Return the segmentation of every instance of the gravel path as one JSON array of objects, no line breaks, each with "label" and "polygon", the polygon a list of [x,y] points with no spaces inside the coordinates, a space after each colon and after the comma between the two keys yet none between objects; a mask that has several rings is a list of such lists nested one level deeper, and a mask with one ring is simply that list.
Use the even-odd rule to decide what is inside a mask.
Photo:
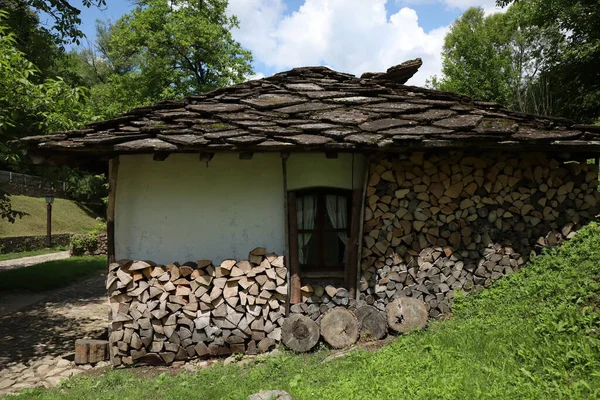
[{"label": "gravel path", "polygon": [[71,252],[67,251],[60,252],[22,258],[12,260],[0,261],[0,272],[2,271],[26,267],[38,264],[49,261],[60,260],[70,258],[70,253]]}]

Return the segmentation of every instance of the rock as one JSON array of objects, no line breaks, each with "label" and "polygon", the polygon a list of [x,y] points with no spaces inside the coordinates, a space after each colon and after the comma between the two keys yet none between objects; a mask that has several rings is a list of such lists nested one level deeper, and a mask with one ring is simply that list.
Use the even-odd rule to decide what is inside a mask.
[{"label": "rock", "polygon": [[57,376],[51,376],[53,377],[48,377],[44,380],[51,386],[58,386],[62,380],[66,379],[65,377]]},{"label": "rock", "polygon": [[61,360],[60,358],[56,364],[56,367],[61,368],[68,367],[72,365],[72,363],[68,360],[61,358]]},{"label": "rock", "polygon": [[290,394],[282,390],[268,390],[270,391],[265,391],[253,394],[248,396],[248,400],[293,400]]},{"label": "rock", "polygon": [[1,381],[0,382],[0,390],[6,389],[14,385],[15,384],[15,380],[11,379],[5,379]]},{"label": "rock", "polygon": [[63,377],[69,377],[78,375],[84,372],[83,370],[77,369],[71,369],[63,371],[60,375]]}]

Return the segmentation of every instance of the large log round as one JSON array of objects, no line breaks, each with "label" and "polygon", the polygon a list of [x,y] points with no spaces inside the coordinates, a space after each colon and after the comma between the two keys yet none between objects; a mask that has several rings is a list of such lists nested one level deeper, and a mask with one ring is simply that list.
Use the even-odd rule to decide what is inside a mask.
[{"label": "large log round", "polygon": [[373,306],[366,305],[357,309],[355,313],[359,322],[361,339],[364,340],[372,339],[378,340],[382,339],[386,336],[388,327],[386,318],[383,313]]},{"label": "large log round", "polygon": [[309,317],[298,314],[295,314],[285,319],[282,326],[282,341],[285,346],[296,352],[306,352],[313,348],[318,342],[320,334],[318,325],[311,319]]},{"label": "large log round", "polygon": [[359,323],[355,315],[351,312],[344,308],[334,308],[326,313],[323,317],[320,323],[321,333],[325,341],[333,347],[336,348],[345,348],[357,342],[359,334]]},{"label": "large log round", "polygon": [[426,326],[428,319],[428,313],[424,302],[418,299],[405,297],[407,298],[398,298],[388,305],[387,311],[388,323],[389,327],[393,330],[400,333],[405,333]]}]

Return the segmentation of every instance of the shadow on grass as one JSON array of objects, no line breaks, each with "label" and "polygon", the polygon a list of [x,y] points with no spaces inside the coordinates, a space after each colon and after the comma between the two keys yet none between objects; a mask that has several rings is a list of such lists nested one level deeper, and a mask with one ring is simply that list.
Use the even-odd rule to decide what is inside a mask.
[{"label": "shadow on grass", "polygon": [[0,294],[4,293],[19,292],[41,292],[67,286],[74,282],[85,278],[97,272],[105,270],[107,266],[107,261],[105,257],[72,257],[74,258],[46,262],[33,266],[10,270],[0,272]]}]

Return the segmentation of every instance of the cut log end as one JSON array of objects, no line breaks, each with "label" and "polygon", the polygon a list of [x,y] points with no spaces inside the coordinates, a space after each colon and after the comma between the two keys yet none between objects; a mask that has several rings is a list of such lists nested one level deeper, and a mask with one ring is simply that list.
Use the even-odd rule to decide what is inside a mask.
[{"label": "cut log end", "polygon": [[360,336],[362,340],[378,340],[382,339],[386,336],[388,328],[385,316],[375,307],[366,305],[357,309],[355,314],[359,322],[360,330]]},{"label": "cut log end", "polygon": [[387,310],[388,323],[390,328],[394,331],[400,333],[406,333],[426,326],[428,319],[428,314],[425,303],[422,301],[414,298],[410,298],[399,298],[390,303]]},{"label": "cut log end", "polygon": [[282,341],[285,346],[296,352],[306,352],[312,349],[318,342],[320,334],[318,325],[308,317],[299,314],[295,314],[285,320],[282,327]]},{"label": "cut log end", "polygon": [[359,334],[359,324],[358,320],[354,314],[346,309],[342,308],[334,308],[326,313],[321,320],[321,333],[325,341],[334,348],[345,348],[357,342]]}]

